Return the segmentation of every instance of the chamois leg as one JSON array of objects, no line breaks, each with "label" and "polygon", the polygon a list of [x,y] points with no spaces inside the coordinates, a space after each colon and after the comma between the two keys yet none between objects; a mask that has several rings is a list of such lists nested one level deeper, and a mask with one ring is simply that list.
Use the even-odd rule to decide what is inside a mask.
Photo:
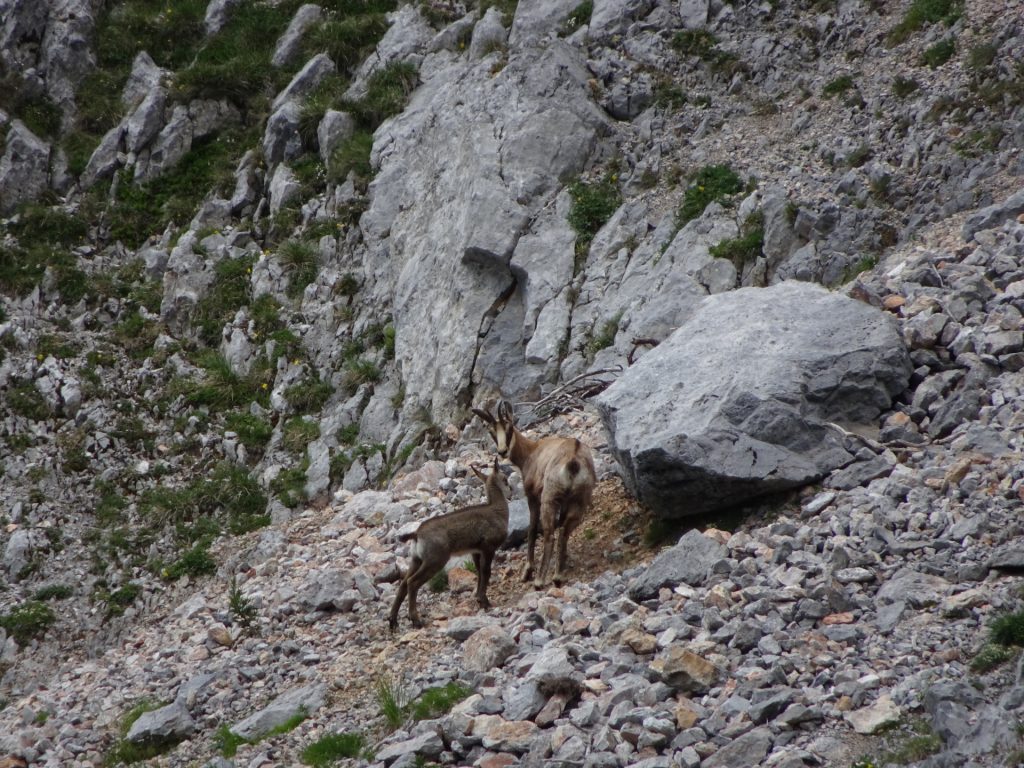
[{"label": "chamois leg", "polygon": [[583,514],[582,506],[574,503],[567,506],[564,523],[559,529],[557,547],[557,563],[556,570],[553,580],[559,586],[564,583],[567,558],[567,545],[569,537],[582,520]]},{"label": "chamois leg", "polygon": [[540,589],[544,587],[549,569],[557,520],[558,506],[550,502],[542,503],[540,521],[542,530],[543,546],[541,560],[534,582],[535,588]]},{"label": "chamois leg", "polygon": [[424,626],[419,614],[417,604],[417,595],[420,588],[435,574],[443,567],[445,560],[439,564],[433,561],[424,561],[407,579],[408,583],[409,617],[413,626],[418,628]]},{"label": "chamois leg", "polygon": [[491,564],[493,556],[493,552],[484,551],[478,555],[474,555],[474,559],[477,564],[477,602],[482,609],[486,609],[490,608],[490,603],[486,593],[490,578]]},{"label": "chamois leg", "polygon": [[533,576],[534,570],[534,554],[538,523],[540,514],[540,502],[532,498],[528,498],[528,504],[530,515],[530,520],[528,530],[528,537],[527,562],[523,570],[522,577],[522,581],[529,582]]},{"label": "chamois leg", "polygon": [[410,567],[406,574],[400,581],[398,591],[394,600],[389,617],[389,626],[392,631],[397,630],[398,615],[402,602],[406,598],[409,588],[409,581],[412,576],[421,565],[421,561],[417,558],[413,557],[410,563]]}]

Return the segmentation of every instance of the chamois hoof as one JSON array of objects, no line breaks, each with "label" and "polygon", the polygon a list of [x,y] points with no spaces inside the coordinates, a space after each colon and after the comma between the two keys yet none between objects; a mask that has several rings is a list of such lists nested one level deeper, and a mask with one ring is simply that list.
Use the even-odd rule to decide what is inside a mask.
[{"label": "chamois hoof", "polygon": [[411,623],[414,628],[423,628],[424,624],[423,620],[418,617],[410,619]]},{"label": "chamois hoof", "polygon": [[478,604],[481,610],[486,610],[491,608],[491,602],[485,598],[481,600],[478,600]]},{"label": "chamois hoof", "polygon": [[397,619],[391,617],[388,621],[389,631],[393,633],[397,631],[398,625]]},{"label": "chamois hoof", "polygon": [[533,567],[529,565],[526,565],[522,573],[521,580],[524,582],[529,582],[533,575]]}]

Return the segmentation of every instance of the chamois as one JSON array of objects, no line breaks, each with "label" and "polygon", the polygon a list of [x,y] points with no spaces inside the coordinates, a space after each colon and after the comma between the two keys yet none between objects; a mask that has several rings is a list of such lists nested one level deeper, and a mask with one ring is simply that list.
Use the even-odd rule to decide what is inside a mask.
[{"label": "chamois", "polygon": [[553,579],[559,585],[564,579],[568,537],[582,520],[591,503],[596,477],[592,455],[588,447],[576,438],[548,437],[538,440],[529,439],[516,428],[514,412],[510,403],[502,399],[497,405],[497,418],[485,410],[473,408],[473,412],[486,423],[501,457],[507,457],[520,469],[530,511],[528,535],[528,561],[521,577],[528,582],[534,573],[534,549],[539,523],[543,537],[543,550],[540,566],[533,584],[538,588],[544,587],[549,567],[554,536],[558,532],[557,565]]},{"label": "chamois", "polygon": [[484,482],[487,495],[487,503],[457,509],[450,513],[424,520],[415,531],[398,536],[400,541],[413,540],[410,566],[400,585],[389,616],[389,625],[392,631],[396,630],[400,606],[408,593],[409,620],[416,627],[423,626],[417,607],[417,591],[432,577],[442,569],[452,556],[472,552],[477,574],[476,598],[480,608],[491,607],[486,593],[490,578],[494,554],[507,538],[509,513],[507,501],[512,493],[495,457],[491,474],[486,477],[471,465],[474,473]]}]

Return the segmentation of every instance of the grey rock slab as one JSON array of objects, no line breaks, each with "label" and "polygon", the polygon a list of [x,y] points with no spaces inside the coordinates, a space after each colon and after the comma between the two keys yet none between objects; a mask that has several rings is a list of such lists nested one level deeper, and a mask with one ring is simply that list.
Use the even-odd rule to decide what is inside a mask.
[{"label": "grey rock slab", "polygon": [[482,627],[465,640],[462,649],[462,663],[466,669],[479,672],[487,672],[497,667],[501,667],[517,648],[515,641],[502,627],[495,625]]},{"label": "grey rock slab", "polygon": [[229,728],[236,735],[251,740],[256,739],[301,713],[310,715],[320,708],[326,701],[327,685],[322,683],[315,683],[290,690],[277,697],[267,706]]},{"label": "grey rock slab", "polygon": [[281,37],[277,42],[274,52],[271,58],[271,65],[277,68],[284,67],[296,58],[300,53],[304,34],[308,29],[322,20],[323,16],[323,10],[319,5],[311,4],[305,4],[298,9]]},{"label": "grey rock slab", "polygon": [[886,580],[875,595],[876,605],[881,606],[904,602],[909,607],[919,609],[938,604],[951,586],[949,582],[938,576],[919,572],[908,567],[901,569]]},{"label": "grey rock slab", "polygon": [[204,22],[204,27],[207,35],[213,35],[220,31],[227,23],[230,18],[230,14],[234,7],[240,4],[243,0],[212,0],[207,7]]},{"label": "grey rock slab", "polygon": [[579,4],[578,0],[519,0],[509,36],[510,45],[517,49],[538,42],[543,38],[555,35]]},{"label": "grey rock slab", "polygon": [[21,572],[31,559],[36,543],[30,529],[20,528],[11,533],[4,550],[1,564],[7,572],[9,580],[13,582],[17,581]]},{"label": "grey rock slab", "polygon": [[[478,392],[500,390],[510,398],[543,380],[545,371],[557,368],[556,359],[531,372],[520,354],[507,354],[524,340],[524,296],[519,289],[496,304],[516,284],[525,285],[529,276],[510,272],[509,259],[532,219],[561,192],[563,179],[577,175],[610,126],[606,115],[593,102],[586,82],[591,78],[577,52],[560,41],[527,56],[511,56],[506,66],[493,77],[482,78],[473,64],[458,59],[420,84],[404,112],[379,127],[371,161],[380,168],[370,186],[370,206],[359,222],[366,238],[382,244],[369,250],[364,265],[368,292],[382,292],[392,298],[396,335],[395,364],[405,372],[406,402],[428,404],[436,420],[453,413],[459,394],[474,376]],[[573,253],[569,250],[550,256],[571,271]],[[493,320],[493,307],[504,307]]]},{"label": "grey rock slab", "polygon": [[979,231],[997,227],[1005,221],[1024,213],[1024,188],[1011,195],[1003,201],[987,207],[967,217],[962,228],[962,236],[965,241],[971,241]]},{"label": "grey rock slab", "polygon": [[808,484],[852,460],[841,436],[828,422],[870,423],[906,388],[911,370],[910,359],[893,319],[875,308],[807,283],[786,282],[765,289],[747,288],[705,298],[680,328],[626,371],[596,399],[601,416],[612,437],[612,451],[623,468],[626,485],[660,517],[677,518],[732,506],[762,494]]},{"label": "grey rock slab", "polygon": [[702,768],[735,768],[739,766],[759,766],[771,747],[772,743],[771,731],[766,728],[757,728],[740,736],[724,746],[701,763]]},{"label": "grey rock slab", "polygon": [[150,90],[127,120],[125,124],[125,147],[127,151],[137,153],[157,135],[163,126],[164,111],[167,101],[167,90],[161,87],[157,87]]},{"label": "grey rock slab", "polygon": [[382,746],[376,753],[374,759],[389,765],[400,757],[407,755],[417,755],[432,759],[438,757],[444,749],[444,742],[437,732],[432,731],[407,739]]},{"label": "grey rock slab", "polygon": [[125,737],[130,742],[137,744],[151,742],[161,742],[181,740],[191,734],[196,728],[196,724],[182,701],[177,701],[153,711],[143,713],[132,725]]},{"label": "grey rock slab", "polygon": [[388,15],[391,25],[378,43],[373,55],[367,57],[359,67],[352,79],[352,84],[344,96],[348,99],[360,99],[366,94],[367,84],[374,73],[396,62],[409,62],[418,65],[424,52],[436,36],[436,32],[415,4],[409,4]]},{"label": "grey rock slab", "polygon": [[638,601],[654,597],[662,587],[673,587],[684,583],[693,586],[701,586],[706,579],[713,564],[727,555],[728,551],[724,545],[696,530],[686,532],[675,546],[662,551],[630,587],[629,594],[631,598]]},{"label": "grey rock slab", "polygon": [[709,10],[709,0],[679,0],[678,9],[683,28],[692,30],[701,29],[707,26]]},{"label": "grey rock slab", "polygon": [[270,202],[270,210],[273,214],[279,211],[298,196],[302,190],[302,186],[296,174],[286,164],[282,163],[275,169],[270,181],[268,189]]},{"label": "grey rock slab", "polygon": [[133,60],[131,72],[121,94],[122,103],[129,109],[136,107],[151,91],[159,86],[162,79],[167,73],[155,63],[147,52],[141,51]]},{"label": "grey rock slab", "polygon": [[329,163],[334,152],[337,148],[354,134],[356,126],[354,119],[349,113],[335,110],[327,110],[318,126],[317,135],[320,156],[325,164]]},{"label": "grey rock slab", "polygon": [[892,700],[888,694],[884,694],[867,707],[845,713],[844,717],[857,733],[866,735],[875,733],[882,729],[899,721],[902,711]]},{"label": "grey rock slab", "polygon": [[485,615],[471,615],[467,616],[455,617],[448,622],[445,632],[448,636],[460,641],[466,641],[473,635],[487,627],[493,627],[497,626],[496,620]]},{"label": "grey rock slab", "polygon": [[299,104],[293,101],[287,101],[275,109],[267,121],[262,142],[263,155],[268,165],[273,166],[285,160],[293,159],[302,153],[302,142],[299,132],[299,126],[301,115],[301,108]]},{"label": "grey rock slab", "polygon": [[90,187],[100,179],[112,174],[121,165],[121,152],[125,130],[125,125],[121,123],[107,131],[97,146],[93,151],[80,178],[80,184],[85,188]]},{"label": "grey rock slab", "polygon": [[50,144],[35,135],[24,123],[17,119],[12,121],[6,135],[4,152],[0,159],[0,215],[10,215],[20,203],[36,199],[49,185]]},{"label": "grey rock slab", "polygon": [[1024,571],[1024,542],[1011,542],[998,548],[990,557],[987,564],[990,569],[1004,571]]},{"label": "grey rock slab", "polygon": [[886,452],[852,464],[832,472],[823,483],[825,487],[841,490],[849,490],[864,485],[873,480],[888,475],[897,463],[892,453]]},{"label": "grey rock slab", "polygon": [[486,11],[483,17],[474,27],[469,49],[470,59],[479,59],[498,49],[505,49],[508,37],[508,32],[502,24],[502,13],[497,7],[493,6]]},{"label": "grey rock slab", "polygon": [[316,88],[329,76],[337,71],[334,62],[325,53],[320,53],[309,60],[295,75],[286,87],[275,98],[271,108],[276,111],[285,103],[291,101],[298,101],[309,94]]}]

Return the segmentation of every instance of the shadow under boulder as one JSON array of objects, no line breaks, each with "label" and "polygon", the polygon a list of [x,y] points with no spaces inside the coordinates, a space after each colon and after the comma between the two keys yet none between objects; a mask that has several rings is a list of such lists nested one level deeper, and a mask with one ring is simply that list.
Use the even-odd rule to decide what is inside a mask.
[{"label": "shadow under boulder", "polygon": [[810,283],[786,282],[767,288],[747,288],[706,298],[682,327],[638,361],[596,400],[629,489],[660,517],[679,518],[731,507],[755,497],[811,483],[856,460],[841,431],[828,424],[875,426],[877,418],[907,386],[913,365],[893,318],[875,308]]}]

